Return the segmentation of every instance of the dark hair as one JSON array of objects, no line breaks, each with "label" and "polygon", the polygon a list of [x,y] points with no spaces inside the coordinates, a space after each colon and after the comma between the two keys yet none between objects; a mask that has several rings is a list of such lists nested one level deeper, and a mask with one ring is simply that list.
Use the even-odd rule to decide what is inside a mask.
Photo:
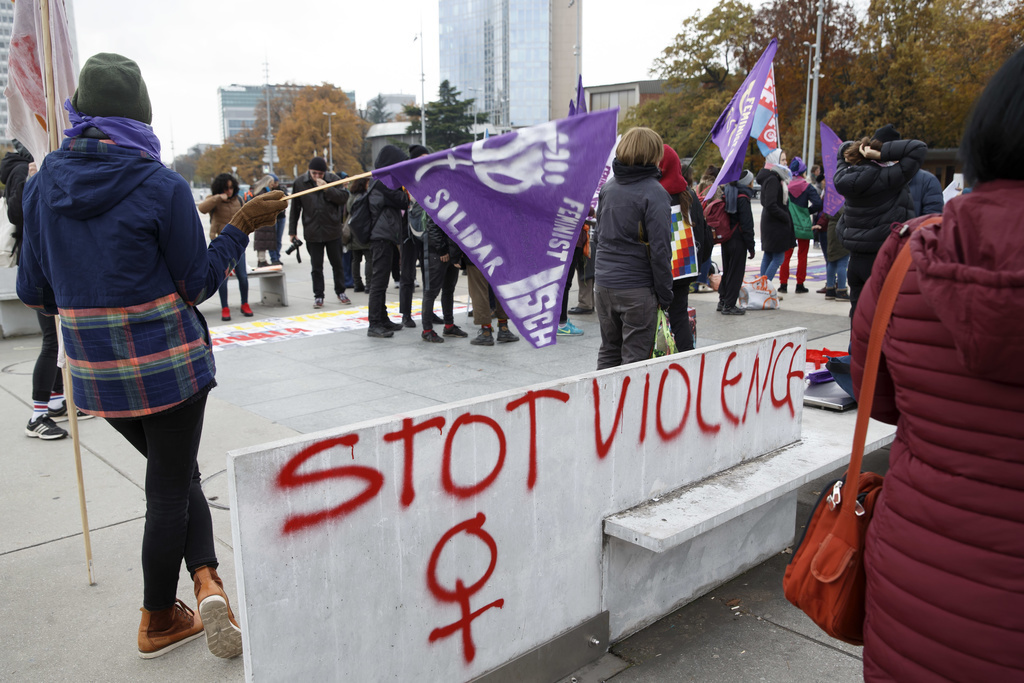
[{"label": "dark hair", "polygon": [[1024,91],[1020,88],[1024,80],[1024,48],[1016,51],[1002,66],[991,79],[975,103],[966,125],[960,148],[959,155],[964,164],[965,181],[968,185],[1000,179],[1024,180],[1024,166],[1019,162],[1024,150]]},{"label": "dark hair", "polygon": [[350,185],[350,189],[352,194],[361,194],[366,192],[369,182],[370,178],[362,178],[352,182]]},{"label": "dark hair", "polygon": [[211,194],[220,194],[226,192],[229,181],[234,188],[234,196],[238,196],[238,184],[236,179],[229,173],[222,173],[215,177],[215,178],[211,184]]},{"label": "dark hair", "polygon": [[876,139],[871,139],[865,137],[860,140],[854,142],[846,147],[843,153],[844,158],[847,163],[855,165],[860,163],[866,160],[860,151],[860,146],[867,146],[877,151],[881,151],[882,146],[884,143]]},{"label": "dark hair", "polygon": [[693,170],[689,163],[686,164],[681,167],[681,174],[686,181],[688,185],[693,186]]}]

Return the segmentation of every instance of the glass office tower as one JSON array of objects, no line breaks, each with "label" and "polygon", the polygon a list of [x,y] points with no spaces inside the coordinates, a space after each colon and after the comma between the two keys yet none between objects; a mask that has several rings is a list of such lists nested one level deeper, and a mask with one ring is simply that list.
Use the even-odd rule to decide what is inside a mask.
[{"label": "glass office tower", "polygon": [[[501,129],[534,125],[565,114],[561,105],[553,106],[553,101],[564,98],[566,107],[575,81],[575,59],[573,55],[577,13],[561,0],[439,0],[440,56],[440,77],[461,92],[463,98],[475,98],[479,111],[489,113],[491,125]],[[571,26],[572,39],[565,39],[565,28]]]}]

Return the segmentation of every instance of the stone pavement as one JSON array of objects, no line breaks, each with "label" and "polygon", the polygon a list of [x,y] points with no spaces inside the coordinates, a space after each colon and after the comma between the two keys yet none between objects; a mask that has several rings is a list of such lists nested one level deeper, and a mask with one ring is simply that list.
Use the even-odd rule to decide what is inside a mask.
[{"label": "stone pavement", "polygon": [[[242,660],[218,660],[208,653],[201,639],[154,660],[142,661],[135,653],[142,581],[139,557],[144,515],[144,460],[101,419],[80,422],[80,437],[96,585],[88,585],[71,440],[44,442],[26,437],[23,428],[31,412],[31,373],[41,338],[20,337],[0,340],[0,412],[7,416],[7,428],[0,432],[0,634],[0,681],[172,681],[185,673],[211,681],[238,681],[244,678]],[[205,489],[212,506],[221,570],[230,595],[236,595],[224,454],[233,449],[585,372],[594,369],[600,337],[595,314],[571,317],[584,332],[583,337],[559,337],[557,345],[536,351],[524,341],[490,347],[471,346],[467,339],[446,339],[444,344],[421,343],[418,329],[397,332],[392,339],[368,339],[364,327],[324,334],[225,346],[216,350],[218,388],[210,395],[200,459]],[[614,677],[615,682],[682,680],[707,681],[860,681],[859,650],[828,639],[782,598],[781,575],[788,556],[778,556],[613,647],[613,654],[633,666]],[[698,347],[792,327],[808,328],[808,348],[846,349],[849,325],[847,304],[827,301],[812,292],[823,284],[823,262],[819,253],[812,255],[810,294],[785,294],[781,309],[731,317],[716,314],[717,293],[691,294],[690,303],[697,309]],[[254,318],[241,318],[236,281],[229,284],[234,321],[222,324],[216,296],[200,307],[218,336],[222,325],[239,325],[313,313],[308,264],[285,257],[291,306],[286,309],[261,306],[257,281],[250,281]],[[350,292],[352,307],[328,301],[321,313],[334,313],[366,306],[366,295]],[[612,669],[605,665],[577,673],[579,681],[604,679]],[[178,597],[194,602],[184,567]],[[455,321],[475,335],[471,322],[460,312]],[[469,302],[465,283],[460,281],[456,301]],[[803,495],[813,501],[819,488],[809,484]],[[397,289],[391,289],[388,303],[397,306]]]}]

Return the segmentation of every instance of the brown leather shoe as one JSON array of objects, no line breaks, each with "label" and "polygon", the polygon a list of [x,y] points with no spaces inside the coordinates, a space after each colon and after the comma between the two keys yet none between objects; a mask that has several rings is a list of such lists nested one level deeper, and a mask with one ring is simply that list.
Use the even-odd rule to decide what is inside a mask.
[{"label": "brown leather shoe", "polygon": [[146,659],[158,657],[181,645],[197,638],[204,633],[204,625],[199,615],[185,605],[181,600],[177,600],[176,604],[170,608],[151,612],[143,608],[138,635],[139,656]]},{"label": "brown leather shoe", "polygon": [[236,657],[242,653],[242,635],[229,604],[227,596],[223,588],[223,583],[214,568],[205,566],[197,569],[194,575],[194,588],[200,614],[206,634],[208,647],[211,653],[218,657],[227,658]]}]

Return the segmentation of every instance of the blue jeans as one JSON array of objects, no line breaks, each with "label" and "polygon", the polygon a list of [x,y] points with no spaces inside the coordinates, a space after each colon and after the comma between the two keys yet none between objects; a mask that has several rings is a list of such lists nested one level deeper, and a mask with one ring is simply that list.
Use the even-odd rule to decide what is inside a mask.
[{"label": "blue jeans", "polygon": [[276,249],[268,250],[271,262],[280,261],[282,242],[285,229],[285,218],[283,212],[278,218],[275,225],[276,239]]},{"label": "blue jeans", "polygon": [[785,257],[786,252],[764,252],[760,269],[760,275],[768,278],[768,280],[773,280]]},{"label": "blue jeans", "polygon": [[352,267],[352,262],[353,258],[351,250],[347,249],[343,251],[342,260],[342,269],[346,288],[351,288],[355,286]]},{"label": "blue jeans", "polygon": [[[237,278],[240,294],[241,304],[246,304],[248,300],[248,290],[247,265],[243,257],[238,263],[235,268],[235,274]],[[222,308],[228,308],[228,277],[221,284],[219,288],[220,299]]]},{"label": "blue jeans", "polygon": [[850,255],[848,254],[838,260],[827,262],[826,271],[827,278],[826,283],[826,288],[846,289],[847,283],[847,271]]}]

